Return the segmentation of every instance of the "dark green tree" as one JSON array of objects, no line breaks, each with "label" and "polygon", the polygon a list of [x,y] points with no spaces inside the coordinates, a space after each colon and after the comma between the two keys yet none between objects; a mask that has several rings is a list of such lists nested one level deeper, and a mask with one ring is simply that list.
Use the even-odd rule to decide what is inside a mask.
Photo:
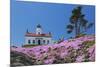
[{"label": "dark green tree", "polygon": [[73,32],[74,30],[75,32],[75,36],[77,36],[81,33],[87,32],[85,31],[93,26],[93,23],[88,23],[88,20],[85,19],[85,14],[82,13],[82,6],[79,6],[77,7],[72,10],[72,14],[70,18],[70,24],[68,24],[66,28],[67,28],[67,33],[69,33],[69,34]]}]

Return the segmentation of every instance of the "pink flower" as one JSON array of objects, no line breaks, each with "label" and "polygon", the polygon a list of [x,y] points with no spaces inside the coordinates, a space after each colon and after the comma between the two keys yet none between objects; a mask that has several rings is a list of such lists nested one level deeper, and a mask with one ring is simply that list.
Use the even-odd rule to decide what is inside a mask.
[{"label": "pink flower", "polygon": [[84,59],[84,55],[80,56],[79,55],[76,59],[76,62],[82,62]]},{"label": "pink flower", "polygon": [[52,64],[54,59],[46,59],[48,60],[44,60],[44,64]]}]

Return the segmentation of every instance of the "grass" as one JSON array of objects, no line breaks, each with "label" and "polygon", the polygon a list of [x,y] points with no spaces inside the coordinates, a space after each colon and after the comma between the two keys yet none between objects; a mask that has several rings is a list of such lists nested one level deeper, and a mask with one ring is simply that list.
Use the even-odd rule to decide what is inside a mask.
[{"label": "grass", "polygon": [[32,44],[30,45],[24,45],[21,47],[30,48],[38,45],[35,44]]}]

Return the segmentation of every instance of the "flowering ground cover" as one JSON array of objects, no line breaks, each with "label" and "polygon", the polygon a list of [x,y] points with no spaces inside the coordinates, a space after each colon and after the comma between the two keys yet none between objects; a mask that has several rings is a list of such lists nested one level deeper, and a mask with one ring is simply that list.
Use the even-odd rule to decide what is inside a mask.
[{"label": "flowering ground cover", "polygon": [[36,65],[51,64],[66,63],[72,63],[87,62],[94,62],[95,60],[95,36],[93,35],[86,35],[78,38],[76,38],[65,40],[62,42],[57,44],[47,45],[35,46],[30,48],[18,47],[11,47],[11,64],[13,67],[13,65],[17,66],[30,65]]}]

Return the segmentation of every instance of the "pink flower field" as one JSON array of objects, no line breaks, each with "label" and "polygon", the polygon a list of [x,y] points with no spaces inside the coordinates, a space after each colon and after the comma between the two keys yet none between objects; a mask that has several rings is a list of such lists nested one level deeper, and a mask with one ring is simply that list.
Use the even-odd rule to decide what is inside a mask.
[{"label": "pink flower field", "polygon": [[65,40],[62,42],[57,44],[47,45],[35,46],[30,48],[18,47],[11,47],[11,64],[14,65],[21,65],[19,66],[26,65],[38,65],[51,64],[66,63],[71,63],[86,62],[94,62],[95,60],[95,36],[93,35],[86,35],[78,38],[76,38]]}]

